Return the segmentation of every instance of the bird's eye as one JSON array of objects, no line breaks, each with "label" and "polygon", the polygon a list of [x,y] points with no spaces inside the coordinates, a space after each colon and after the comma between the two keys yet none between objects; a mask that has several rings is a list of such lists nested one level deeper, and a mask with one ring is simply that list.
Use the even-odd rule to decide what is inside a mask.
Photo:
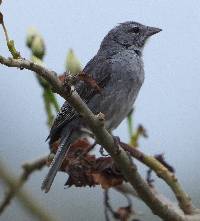
[{"label": "bird's eye", "polygon": [[139,33],[140,29],[139,27],[135,27],[131,28],[128,32],[133,33]]}]

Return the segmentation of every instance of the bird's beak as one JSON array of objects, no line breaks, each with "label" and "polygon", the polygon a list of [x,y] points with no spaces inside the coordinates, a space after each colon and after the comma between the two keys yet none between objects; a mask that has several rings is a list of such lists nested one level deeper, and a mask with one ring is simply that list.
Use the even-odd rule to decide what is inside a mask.
[{"label": "bird's beak", "polygon": [[147,35],[150,36],[151,36],[160,32],[161,30],[162,32],[162,29],[153,27],[148,27],[147,30]]}]

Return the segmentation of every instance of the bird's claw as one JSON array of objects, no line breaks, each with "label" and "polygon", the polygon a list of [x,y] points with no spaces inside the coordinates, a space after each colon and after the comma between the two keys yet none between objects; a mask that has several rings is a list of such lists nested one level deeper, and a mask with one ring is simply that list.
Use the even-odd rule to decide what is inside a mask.
[{"label": "bird's claw", "polygon": [[121,152],[119,147],[121,142],[119,137],[117,136],[113,136],[113,138],[115,146],[115,154],[117,155],[121,154],[119,153]]}]

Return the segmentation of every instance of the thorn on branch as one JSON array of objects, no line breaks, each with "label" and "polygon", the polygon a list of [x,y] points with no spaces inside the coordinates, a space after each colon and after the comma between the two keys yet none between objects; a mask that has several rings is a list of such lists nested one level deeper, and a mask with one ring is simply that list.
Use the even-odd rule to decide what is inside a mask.
[{"label": "thorn on branch", "polygon": [[98,121],[100,126],[103,127],[105,123],[105,115],[104,114],[100,112],[100,113],[96,115],[97,121]]},{"label": "thorn on branch", "polygon": [[152,178],[152,169],[148,169],[147,172],[146,176],[146,180],[149,186],[152,187],[153,187],[153,184],[155,180],[153,179]]},{"label": "thorn on branch", "polygon": [[167,168],[170,172],[175,173],[175,171],[174,167],[173,167],[168,163],[164,157],[164,154],[158,154],[154,156],[161,164]]}]

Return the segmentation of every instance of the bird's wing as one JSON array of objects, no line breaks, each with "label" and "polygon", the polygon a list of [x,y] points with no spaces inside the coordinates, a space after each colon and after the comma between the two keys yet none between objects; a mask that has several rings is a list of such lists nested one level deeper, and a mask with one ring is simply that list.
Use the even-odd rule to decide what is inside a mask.
[{"label": "bird's wing", "polygon": [[107,81],[108,82],[111,75],[112,65],[111,65],[112,60],[111,59],[107,59],[100,57],[98,58],[94,57],[85,67],[83,70],[83,74],[85,74],[92,80],[94,80],[95,84],[98,86],[99,90],[93,86],[89,82],[89,84],[83,81],[79,81],[77,85],[76,89],[80,96],[86,103],[93,97],[95,93],[100,93],[101,89],[103,89],[106,85]]},{"label": "bird's wing", "polygon": [[47,141],[50,137],[50,143],[52,143],[58,139],[60,135],[59,136],[60,130],[63,126],[69,122],[77,115],[75,111],[66,100],[65,102],[58,113],[51,128],[49,136],[47,137]]},{"label": "bird's wing", "polygon": [[[85,74],[95,81],[98,86],[102,89],[105,86],[109,79],[111,75],[111,60],[106,60],[103,58],[98,58],[98,60],[95,56],[92,60],[90,60],[83,70],[84,75]],[[71,120],[75,118],[79,115],[71,105],[66,101],[65,102],[62,107],[56,118],[50,131],[50,134],[48,138],[50,138],[50,143],[52,143],[59,138],[60,134],[60,130],[64,127],[63,126],[68,124]],[[99,93],[97,90],[87,83],[83,81],[79,81],[75,86],[76,90],[82,99],[87,103],[90,99],[95,93]]]}]

